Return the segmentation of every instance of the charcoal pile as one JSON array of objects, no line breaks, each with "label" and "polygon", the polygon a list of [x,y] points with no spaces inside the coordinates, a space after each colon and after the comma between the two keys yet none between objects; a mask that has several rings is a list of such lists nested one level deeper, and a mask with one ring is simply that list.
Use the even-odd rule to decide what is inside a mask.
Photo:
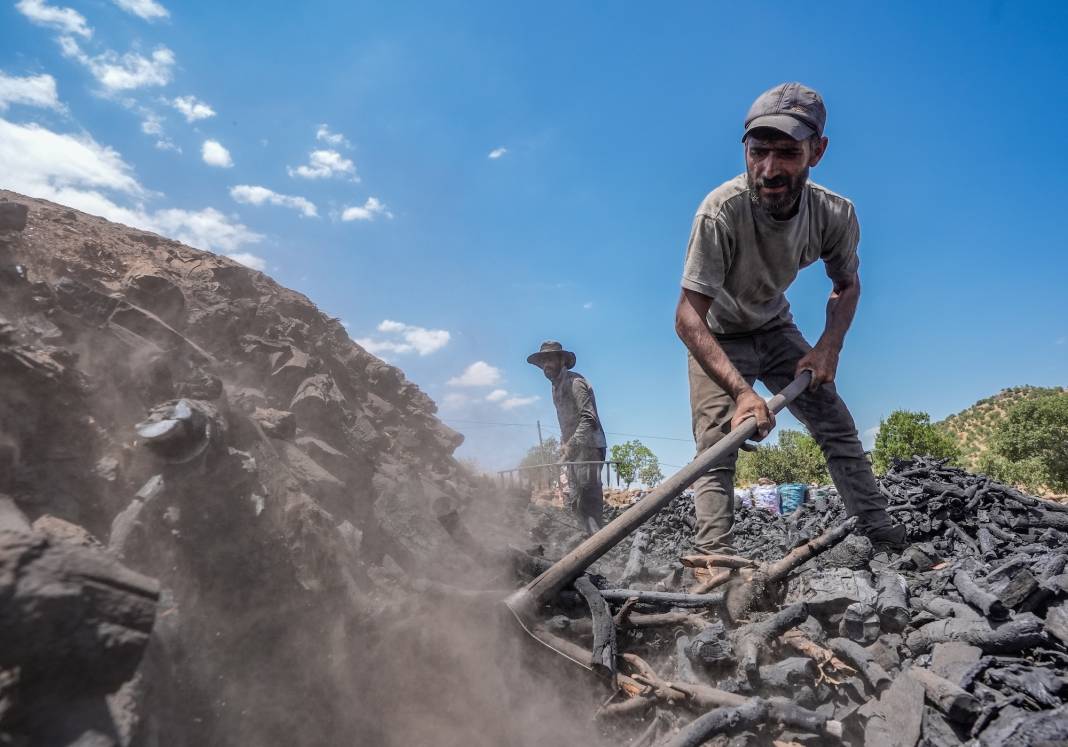
[{"label": "charcoal pile", "polygon": [[[919,457],[897,462],[879,482],[895,519],[906,526],[910,545],[901,553],[878,552],[867,539],[854,533],[841,500],[832,492],[783,517],[757,508],[738,507],[734,555],[694,555],[684,540],[692,522],[692,500],[680,496],[628,544],[629,573],[603,563],[544,609],[545,620],[534,632],[545,642],[602,677],[605,702],[594,714],[603,734],[623,745],[795,744],[916,745],[1068,745],[1068,508],[935,460]],[[675,572],[660,578],[633,572],[635,566],[655,566],[674,553]]]},{"label": "charcoal pile", "polygon": [[[482,554],[474,536],[508,546],[494,493],[452,457],[463,437],[437,419],[435,403],[400,371],[365,351],[306,298],[229,259],[47,202],[0,191],[0,627],[0,745],[68,745],[487,745],[560,742],[558,730],[581,734],[565,717],[570,702],[554,690],[531,695],[496,666],[497,619],[472,602],[484,589],[500,588],[502,560]],[[484,714],[509,713],[512,696],[523,701],[522,713],[494,720]]]}]

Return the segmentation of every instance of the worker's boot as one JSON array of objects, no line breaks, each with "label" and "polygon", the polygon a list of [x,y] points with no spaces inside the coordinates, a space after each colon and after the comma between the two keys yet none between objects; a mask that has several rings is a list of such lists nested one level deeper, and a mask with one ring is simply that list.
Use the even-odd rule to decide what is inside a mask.
[{"label": "worker's boot", "polygon": [[897,524],[889,523],[882,526],[860,530],[872,543],[875,552],[902,552],[909,544],[906,539],[906,530],[904,526]]}]

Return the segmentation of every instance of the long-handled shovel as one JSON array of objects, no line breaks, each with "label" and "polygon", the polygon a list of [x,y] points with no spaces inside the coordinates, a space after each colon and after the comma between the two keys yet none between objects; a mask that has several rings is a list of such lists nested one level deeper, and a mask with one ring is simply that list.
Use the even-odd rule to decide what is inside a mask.
[{"label": "long-handled shovel", "polygon": [[[755,417],[744,421],[717,443],[701,453],[691,462],[666,480],[621,515],[587,539],[528,584],[508,597],[504,602],[523,627],[531,633],[531,619],[541,607],[577,578],[592,564],[634,531],[707,472],[739,449],[757,430]],[[777,414],[809,386],[811,372],[804,371],[768,403],[769,409]]]}]

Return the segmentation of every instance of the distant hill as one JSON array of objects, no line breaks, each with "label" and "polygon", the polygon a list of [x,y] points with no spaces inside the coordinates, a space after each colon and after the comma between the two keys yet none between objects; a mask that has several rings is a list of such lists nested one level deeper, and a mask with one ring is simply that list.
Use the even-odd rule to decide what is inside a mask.
[{"label": "distant hill", "polygon": [[1010,407],[1017,402],[1052,393],[1065,393],[1068,389],[1061,387],[1047,387],[1020,386],[1004,389],[995,395],[980,400],[970,407],[941,421],[937,425],[953,435],[961,446],[964,466],[970,469],[976,469],[980,457],[989,447],[996,425],[1005,418]]}]

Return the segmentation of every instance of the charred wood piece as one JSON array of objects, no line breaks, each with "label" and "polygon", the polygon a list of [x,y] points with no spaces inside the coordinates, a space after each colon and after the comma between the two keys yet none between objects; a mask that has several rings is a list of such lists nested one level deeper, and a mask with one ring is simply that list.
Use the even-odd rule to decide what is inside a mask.
[{"label": "charred wood piece", "polygon": [[826,666],[830,666],[838,673],[848,676],[855,673],[855,669],[838,657],[831,651],[817,644],[810,639],[799,629],[795,628],[785,633],[782,637],[782,641],[796,651],[810,658],[822,669]]},{"label": "charred wood piece", "polygon": [[880,573],[877,578],[878,595],[875,606],[883,629],[889,632],[900,632],[908,625],[911,619],[908,602],[908,586],[906,581],[901,575],[890,573]]},{"label": "charred wood piece", "polygon": [[756,568],[759,564],[750,559],[731,555],[717,554],[705,554],[703,555],[688,555],[681,558],[682,564],[687,567],[700,568],[718,567],[721,568]]},{"label": "charred wood piece", "polygon": [[954,575],[954,584],[961,595],[967,602],[980,611],[988,618],[992,620],[1003,620],[1009,617],[1009,611],[996,596],[980,588],[968,573],[959,569]]},{"label": "charred wood piece", "polygon": [[688,641],[687,653],[691,660],[712,666],[734,662],[732,643],[724,625],[718,621],[707,626]]},{"label": "charred wood piece", "polygon": [[1010,653],[1027,650],[1044,642],[1043,621],[1029,612],[993,628],[977,620],[957,619],[940,620],[928,623],[906,637],[906,646],[915,655],[929,652],[935,643],[953,641],[958,641],[976,646],[986,653]]},{"label": "charred wood piece", "polygon": [[873,606],[862,602],[858,602],[849,605],[844,612],[840,625],[840,635],[865,644],[873,643],[878,637],[881,631],[879,616]]},{"label": "charred wood piece", "polygon": [[790,657],[773,664],[759,666],[759,680],[762,685],[783,690],[790,690],[814,681],[818,673],[818,669],[814,661],[806,657]]},{"label": "charred wood piece", "polygon": [[588,577],[581,576],[572,584],[584,597],[591,612],[593,631],[593,647],[591,659],[595,668],[600,669],[605,675],[614,675],[616,668],[615,664],[617,648],[615,625],[607,603]]},{"label": "charred wood piece", "polygon": [[836,638],[828,641],[828,645],[833,652],[857,670],[871,688],[876,694],[890,684],[891,678],[883,667],[876,663],[871,653],[854,641],[843,638]]},{"label": "charred wood piece", "polygon": [[917,680],[923,685],[928,701],[948,717],[952,721],[969,724],[974,722],[980,711],[980,706],[975,696],[967,692],[956,684],[922,667],[912,667],[907,670],[907,674]]},{"label": "charred wood piece", "polygon": [[759,681],[759,664],[761,655],[765,653],[770,642],[804,621],[808,616],[807,606],[802,602],[798,602],[773,615],[764,621],[747,625],[734,633],[733,642],[737,655],[739,672],[751,682]]},{"label": "charred wood piece", "polygon": [[637,599],[639,604],[689,608],[708,608],[721,607],[724,603],[724,595],[719,593],[713,594],[693,594],[622,589],[609,589],[600,591],[601,596],[607,601],[614,604],[621,604],[632,598]]},{"label": "charred wood piece", "polygon": [[636,533],[631,545],[627,561],[622,574],[621,582],[625,584],[637,579],[641,576],[644,570],[644,556],[650,546],[650,534],[648,529],[643,528]]}]

